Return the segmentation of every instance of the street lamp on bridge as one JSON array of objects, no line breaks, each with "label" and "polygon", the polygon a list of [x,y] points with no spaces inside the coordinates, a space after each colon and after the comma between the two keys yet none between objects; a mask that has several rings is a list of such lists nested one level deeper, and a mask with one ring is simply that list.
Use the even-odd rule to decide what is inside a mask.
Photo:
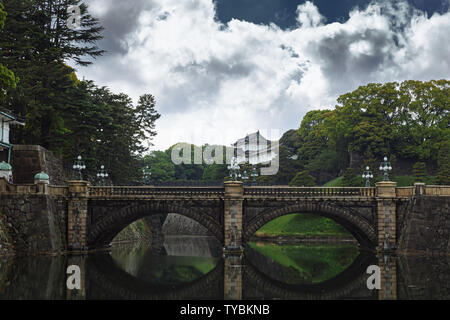
[{"label": "street lamp on bridge", "polygon": [[151,174],[152,174],[148,165],[143,168],[143,172],[144,184],[146,185],[150,185],[150,180]]},{"label": "street lamp on bridge", "polygon": [[370,187],[370,179],[372,179],[374,177],[371,171],[370,172],[368,165],[366,168],[366,171],[363,172],[362,177],[362,178],[367,180],[366,181],[365,187]]},{"label": "street lamp on bridge", "polygon": [[85,170],[86,168],[86,166],[80,155],[79,155],[75,161],[73,167],[74,170],[77,171],[78,171],[79,179],[82,180],[83,180],[82,175],[82,170]]},{"label": "street lamp on bridge", "polygon": [[392,167],[387,157],[384,157],[384,161],[380,164],[379,170],[384,172],[383,177],[383,181],[389,181],[388,172],[392,170]]},{"label": "street lamp on bridge", "polygon": [[105,186],[105,178],[109,178],[107,177],[109,176],[105,169],[104,165],[101,165],[101,169],[100,170],[97,174],[97,178],[100,180],[100,184],[101,186]]},{"label": "street lamp on bridge", "polygon": [[245,183],[249,178],[249,176],[246,170],[244,170],[244,172],[242,174],[242,179]]},{"label": "street lamp on bridge", "polygon": [[240,167],[237,162],[237,158],[235,157],[233,157],[231,161],[231,163],[228,167],[228,168],[230,171],[230,177],[231,177],[233,181],[238,181],[238,180],[241,176],[240,171],[239,173]]},{"label": "street lamp on bridge", "polygon": [[254,168],[253,166],[251,174],[253,185],[256,185],[256,179],[259,175],[255,166]]}]

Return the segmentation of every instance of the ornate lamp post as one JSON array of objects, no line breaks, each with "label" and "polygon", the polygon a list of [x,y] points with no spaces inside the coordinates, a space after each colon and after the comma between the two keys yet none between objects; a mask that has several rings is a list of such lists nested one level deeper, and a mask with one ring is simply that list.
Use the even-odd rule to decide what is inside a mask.
[{"label": "ornate lamp post", "polygon": [[256,185],[256,179],[259,175],[255,166],[254,168],[253,166],[251,174],[253,185]]},{"label": "ornate lamp post", "polygon": [[105,169],[104,165],[101,165],[101,169],[100,170],[97,174],[97,178],[100,179],[100,184],[101,186],[105,186],[105,178],[107,178],[109,176]]},{"label": "ornate lamp post", "polygon": [[149,167],[148,165],[143,168],[144,183],[145,185],[149,185],[150,183],[151,172]]},{"label": "ornate lamp post", "polygon": [[362,175],[362,178],[367,180],[366,181],[365,187],[370,187],[370,179],[374,178],[373,177],[373,175],[371,171],[370,171],[368,166],[367,165],[366,170]]},{"label": "ornate lamp post", "polygon": [[83,180],[82,175],[82,170],[85,170],[86,168],[86,166],[80,155],[79,155],[74,163],[73,168],[76,171],[78,171],[79,179],[82,180]]},{"label": "ornate lamp post", "polygon": [[387,157],[384,157],[384,161],[380,164],[379,170],[384,172],[383,179],[383,181],[389,181],[388,172],[392,170],[392,167]]},{"label": "ornate lamp post", "polygon": [[241,176],[240,172],[239,174],[240,167],[237,162],[237,158],[235,157],[233,157],[231,161],[231,163],[228,167],[228,168],[230,171],[230,177],[231,177],[233,181],[237,181]]},{"label": "ornate lamp post", "polygon": [[242,179],[245,183],[249,178],[249,175],[248,175],[246,170],[244,170],[244,172],[242,174]]}]

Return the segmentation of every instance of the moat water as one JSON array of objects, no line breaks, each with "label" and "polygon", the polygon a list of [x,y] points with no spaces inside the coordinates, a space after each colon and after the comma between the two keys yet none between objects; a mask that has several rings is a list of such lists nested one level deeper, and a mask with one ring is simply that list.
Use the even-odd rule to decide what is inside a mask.
[{"label": "moat water", "polygon": [[[361,251],[354,244],[332,243],[283,245],[267,243],[248,242],[243,256],[224,257],[221,245],[212,237],[167,237],[158,246],[145,243],[137,243],[114,245],[110,252],[101,252],[84,256],[30,257],[11,260],[0,260],[0,299],[211,299],[450,299],[450,256],[434,257],[376,256],[372,253]],[[80,266],[81,290],[67,288],[67,268],[72,265]],[[367,268],[372,265],[380,267],[380,288],[368,289],[367,280],[372,275],[367,273]]]}]

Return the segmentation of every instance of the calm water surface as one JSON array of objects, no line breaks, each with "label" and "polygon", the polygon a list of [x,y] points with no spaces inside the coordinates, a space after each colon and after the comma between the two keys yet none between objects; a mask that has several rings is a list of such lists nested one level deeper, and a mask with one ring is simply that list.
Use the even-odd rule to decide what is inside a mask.
[{"label": "calm water surface", "polygon": [[[425,257],[378,257],[372,254],[361,252],[353,244],[317,244],[283,245],[263,243],[248,243],[243,257],[223,257],[221,245],[214,238],[202,237],[167,237],[162,245],[156,248],[144,243],[114,245],[111,251],[83,256],[33,257],[10,260],[0,260],[0,299],[450,299],[450,257],[429,258]],[[66,286],[66,270],[69,265],[79,265],[82,272],[82,290],[68,290]],[[368,290],[367,285],[368,275],[365,271],[370,264],[380,266],[382,290]]]}]

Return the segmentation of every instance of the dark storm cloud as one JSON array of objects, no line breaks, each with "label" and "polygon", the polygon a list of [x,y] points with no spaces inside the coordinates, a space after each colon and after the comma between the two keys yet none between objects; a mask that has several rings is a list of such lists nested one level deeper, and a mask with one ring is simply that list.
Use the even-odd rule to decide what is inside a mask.
[{"label": "dark storm cloud", "polygon": [[[108,54],[124,54],[128,52],[128,49],[124,41],[128,35],[138,28],[138,19],[141,13],[145,10],[150,10],[155,6],[153,0],[134,0],[130,1],[116,0],[90,0],[86,3],[92,7],[93,7],[94,11],[101,11],[100,15],[94,13],[94,16],[100,19],[100,23],[105,29],[102,34],[104,38],[99,43],[100,47],[108,52]],[[102,8],[97,8],[96,6],[100,6]]]},{"label": "dark storm cloud", "polygon": [[[164,107],[164,112],[171,113],[180,111],[180,105],[184,111],[194,108],[199,104],[195,102],[206,103],[213,103],[212,97],[216,96],[221,89],[224,81],[235,79],[235,80],[248,77],[257,67],[252,63],[247,61],[243,61],[244,56],[234,55],[225,61],[213,57],[207,61],[199,63],[192,63],[185,65],[176,65],[170,71],[172,73],[180,75],[187,80],[183,85],[175,87],[166,87],[165,89],[169,94],[170,103],[166,103]],[[203,88],[200,90],[197,88]]]},{"label": "dark storm cloud", "polygon": [[[382,67],[387,67],[393,64],[391,55],[386,52],[390,52],[389,48],[395,45],[393,39],[390,38],[388,34],[382,31],[368,29],[361,33],[355,34],[351,34],[345,31],[341,31],[331,37],[323,39],[314,46],[310,48],[320,60],[320,64],[324,72],[330,80],[333,87],[339,91],[342,85],[348,86],[352,86],[356,83],[364,82],[370,79],[372,73],[376,72]],[[351,50],[352,44],[357,45],[362,42],[369,46],[368,53],[358,53]]]}]

